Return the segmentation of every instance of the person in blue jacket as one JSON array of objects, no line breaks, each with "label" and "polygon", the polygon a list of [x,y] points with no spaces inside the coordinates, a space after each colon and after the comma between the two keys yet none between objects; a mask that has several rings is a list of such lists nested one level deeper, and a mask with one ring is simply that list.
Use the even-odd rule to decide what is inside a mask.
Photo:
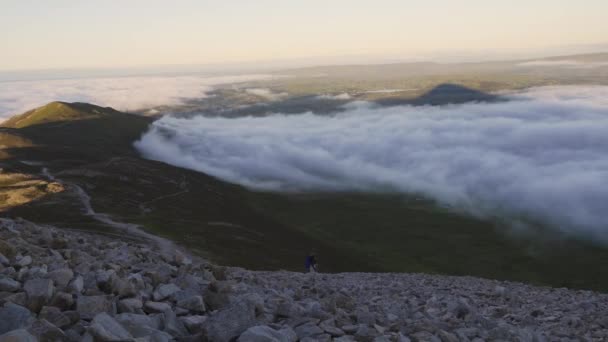
[{"label": "person in blue jacket", "polygon": [[307,274],[308,273],[313,273],[317,272],[317,262],[316,260],[314,251],[312,251],[306,258],[305,266]]}]

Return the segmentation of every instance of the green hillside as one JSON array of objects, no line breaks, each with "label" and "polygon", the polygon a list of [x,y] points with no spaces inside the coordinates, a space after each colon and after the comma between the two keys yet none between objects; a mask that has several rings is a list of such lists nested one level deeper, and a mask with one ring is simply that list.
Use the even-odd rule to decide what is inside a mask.
[{"label": "green hillside", "polygon": [[[556,234],[541,227],[528,236],[516,236],[502,223],[472,218],[442,207],[419,196],[386,195],[357,193],[280,194],[254,192],[207,175],[139,157],[131,144],[147,129],[150,119],[90,105],[52,103],[35,112],[9,120],[0,130],[0,151],[6,155],[0,162],[4,173],[16,175],[4,179],[0,188],[6,199],[19,184],[9,184],[12,179],[29,184],[37,193],[1,214],[74,229],[85,229],[123,237],[127,233],[86,213],[78,188],[88,194],[93,210],[116,222],[137,224],[147,231],[169,238],[221,264],[260,269],[276,269],[301,270],[304,256],[312,249],[317,250],[322,270],[328,272],[351,271],[387,271],[436,273],[475,276],[608,291],[608,249],[591,243]],[[41,173],[44,167],[62,184],[53,187]],[[595,264],[593,272],[587,268]]]}]

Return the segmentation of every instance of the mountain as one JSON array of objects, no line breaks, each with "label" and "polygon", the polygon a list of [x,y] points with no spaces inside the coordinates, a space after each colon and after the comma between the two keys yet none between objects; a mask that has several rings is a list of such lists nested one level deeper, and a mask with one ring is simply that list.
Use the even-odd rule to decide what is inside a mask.
[{"label": "mountain", "polygon": [[[604,247],[547,231],[541,226],[524,236],[516,235],[500,222],[469,217],[416,195],[349,193],[294,193],[288,194],[256,192],[201,173],[142,158],[132,145],[147,129],[152,119],[88,104],[55,102],[10,119],[0,127],[0,211],[2,216],[25,219],[75,230],[86,230],[112,236],[137,238],[139,230],[168,238],[202,256],[220,264],[267,270],[302,270],[304,255],[315,249],[323,272],[364,271],[417,272],[475,276],[608,291],[608,252]],[[589,272],[588,265],[596,265],[594,272]]]}]

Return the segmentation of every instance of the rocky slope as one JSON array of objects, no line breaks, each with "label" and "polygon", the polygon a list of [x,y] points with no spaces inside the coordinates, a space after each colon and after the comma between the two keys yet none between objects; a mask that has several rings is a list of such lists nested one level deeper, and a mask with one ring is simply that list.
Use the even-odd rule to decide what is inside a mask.
[{"label": "rocky slope", "polygon": [[121,239],[37,225],[27,221],[2,219],[0,223],[0,341],[298,341],[553,341],[606,340],[608,336],[608,296],[592,292],[545,288],[466,277],[450,277],[414,274],[307,274],[288,272],[257,272],[217,266],[191,256],[169,244],[125,236]]}]

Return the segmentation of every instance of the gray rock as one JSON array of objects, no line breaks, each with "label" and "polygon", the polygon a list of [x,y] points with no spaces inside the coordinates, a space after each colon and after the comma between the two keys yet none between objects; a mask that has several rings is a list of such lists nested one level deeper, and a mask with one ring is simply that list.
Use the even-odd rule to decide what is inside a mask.
[{"label": "gray rock", "polygon": [[162,313],[168,310],[171,310],[171,306],[170,304],[165,302],[161,302],[147,301],[144,305],[144,311],[148,313]]},{"label": "gray rock", "polygon": [[11,294],[4,298],[4,301],[8,303],[9,302],[22,306],[27,306],[27,294],[23,292],[17,292]]},{"label": "gray rock", "polygon": [[180,319],[186,328],[191,334],[195,334],[201,332],[203,329],[203,324],[207,318],[207,316],[197,315],[193,316],[181,317]]},{"label": "gray rock", "polygon": [[24,289],[28,297],[27,301],[29,309],[37,313],[43,306],[49,302],[53,295],[54,289],[53,282],[49,279],[45,279],[39,278],[37,279],[31,279],[25,282]]},{"label": "gray rock", "polygon": [[17,329],[0,335],[0,342],[38,342],[38,339],[29,333],[27,330],[23,329]]},{"label": "gray rock", "polygon": [[96,296],[81,296],[77,298],[76,305],[76,310],[80,315],[81,319],[90,320],[94,318],[97,314],[102,313],[114,314],[115,310],[115,307],[111,296],[98,295]]},{"label": "gray rock", "polygon": [[68,310],[72,308],[74,303],[74,300],[72,295],[68,293],[63,292],[59,292],[55,294],[50,302],[50,305],[53,306],[60,308],[62,310]]},{"label": "gray rock", "polygon": [[27,308],[11,303],[6,303],[0,310],[0,335],[13,330],[27,327],[34,319],[33,315]]},{"label": "gray rock", "polygon": [[181,291],[181,289],[177,286],[176,285],[171,283],[172,284],[165,284],[159,285],[153,294],[153,299],[156,301],[161,301],[171,296],[177,292]]},{"label": "gray rock", "polygon": [[74,294],[81,294],[84,288],[84,281],[82,276],[80,275],[79,275],[74,278],[71,281],[68,286],[68,291]]},{"label": "gray rock", "polygon": [[325,333],[329,334],[333,337],[339,337],[344,335],[346,333],[341,329],[336,327],[328,324],[321,324],[320,327]]},{"label": "gray rock", "polygon": [[203,327],[205,337],[209,340],[218,342],[229,341],[237,337],[246,330],[251,327],[257,325],[256,314],[256,308],[259,303],[260,298],[250,297],[244,297],[237,300],[227,307],[217,312],[205,321]]},{"label": "gray rock", "polygon": [[324,334],[324,333],[323,329],[322,329],[314,323],[313,322],[309,322],[295,327],[295,331],[298,337],[298,338],[302,339],[308,337],[314,337],[319,335]]},{"label": "gray rock", "polygon": [[202,313],[206,310],[203,298],[199,295],[195,295],[197,296],[192,296],[188,298],[183,299],[177,302],[177,306],[181,308],[183,308],[195,313]]},{"label": "gray rock", "polygon": [[0,252],[0,265],[7,267],[10,266],[10,260],[2,254]]},{"label": "gray rock", "polygon": [[113,289],[112,288],[112,282],[116,272],[114,270],[110,269],[111,270],[100,270],[96,272],[95,276],[95,280],[98,288],[106,293],[112,293]]},{"label": "gray rock", "polygon": [[46,306],[41,309],[38,318],[47,320],[50,323],[62,329],[72,324],[72,319],[63,313],[59,308],[51,306]]},{"label": "gray rock", "polygon": [[353,342],[355,341],[354,337],[349,335],[345,335],[345,336],[338,337],[333,339],[333,342]]},{"label": "gray rock", "polygon": [[63,289],[67,286],[74,276],[74,274],[72,270],[68,268],[62,268],[64,269],[59,269],[52,271],[47,274],[48,278],[53,280],[55,286],[60,289]]},{"label": "gray rock", "polygon": [[96,315],[91,324],[89,328],[89,332],[94,336],[96,340],[101,341],[128,341],[133,338],[131,334],[119,323],[113,318],[106,313],[101,313]]},{"label": "gray rock", "polygon": [[240,342],[297,342],[297,336],[295,332],[289,327],[284,328],[280,330],[276,330],[268,326],[260,326],[255,326],[248,329],[243,333],[240,336],[237,341]]},{"label": "gray rock", "polygon": [[18,291],[21,287],[21,283],[11,278],[3,276],[0,276],[0,291],[9,292],[13,292]]},{"label": "gray rock", "polygon": [[123,299],[118,302],[117,305],[117,309],[119,313],[137,313],[139,314],[143,313],[143,304],[141,300],[136,298],[126,298],[128,299]]},{"label": "gray rock", "polygon": [[163,313],[163,330],[173,336],[177,337],[184,336],[188,334],[188,332],[186,328],[183,324],[177,317],[175,313],[171,310],[168,310]]},{"label": "gray rock", "polygon": [[160,316],[150,316],[138,314],[123,313],[116,315],[115,319],[134,337],[139,338],[155,335],[158,336],[164,336],[171,339],[171,336],[164,332],[159,331],[162,325]]},{"label": "gray rock", "polygon": [[65,341],[66,337],[65,333],[60,329],[51,323],[44,319],[39,319],[34,322],[28,327],[28,331],[40,341]]},{"label": "gray rock", "polygon": [[28,255],[29,256],[25,256],[19,259],[15,262],[15,266],[22,268],[28,266],[33,262],[32,257]]}]

